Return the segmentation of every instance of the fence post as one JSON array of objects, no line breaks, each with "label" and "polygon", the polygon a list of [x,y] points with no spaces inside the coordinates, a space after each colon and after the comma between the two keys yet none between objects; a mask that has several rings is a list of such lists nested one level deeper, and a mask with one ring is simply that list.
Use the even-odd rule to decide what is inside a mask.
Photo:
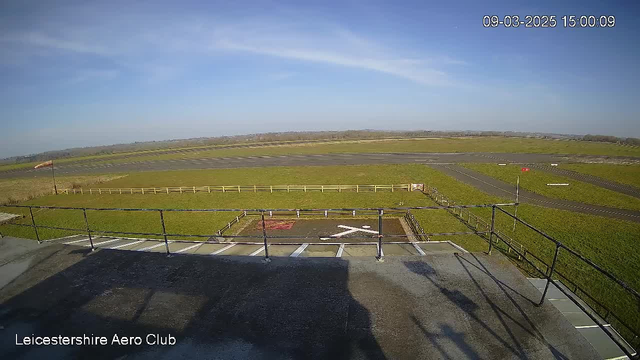
[{"label": "fence post", "polygon": [[324,187],[325,186],[321,185],[321,192],[324,192]]},{"label": "fence post", "polygon": [[241,188],[239,184],[238,187],[237,186],[238,189],[239,194],[241,192]]},{"label": "fence post", "polygon": [[94,251],[95,250],[94,245],[92,239],[91,231],[89,225],[87,216],[86,212],[86,208],[83,208],[83,214],[87,231],[89,238],[90,243],[92,251]]},{"label": "fence post", "polygon": [[196,188],[194,185],[193,189],[193,193],[196,193]]},{"label": "fence post", "polygon": [[210,187],[211,186],[207,186],[208,193],[210,193],[211,192]]},{"label": "fence post", "polygon": [[257,187],[258,186],[254,185],[254,193],[258,192],[257,191]]},{"label": "fence post", "polygon": [[90,187],[90,196],[92,193],[92,189]]},{"label": "fence post", "polygon": [[273,186],[270,186],[270,192],[273,193]]},{"label": "fence post", "polygon": [[169,189],[168,186],[166,189],[166,193],[169,194]]},{"label": "fence post", "polygon": [[266,262],[270,262],[270,259],[268,253],[268,245],[267,240],[266,227],[264,215],[264,211],[261,211],[262,228],[264,244],[265,259],[263,260]]},{"label": "fence post", "polygon": [[492,249],[492,241],[494,233],[495,221],[495,205],[493,205],[492,208],[491,228],[490,233],[489,245],[489,249],[488,253],[490,256]]},{"label": "fence post", "polygon": [[391,191],[394,192],[394,186],[392,183],[391,187]]},{"label": "fence post", "polygon": [[36,237],[37,240],[40,245],[41,242],[37,229],[37,228],[33,214],[32,209],[32,208],[30,205],[29,209],[32,222],[32,226],[34,230]]},{"label": "fence post", "polygon": [[544,301],[549,285],[552,280],[552,276],[555,269],[555,267],[559,251],[560,248],[558,243],[556,243],[556,247],[554,257],[552,262],[551,269],[547,278],[547,282],[545,286],[545,288],[543,292],[542,297],[538,305],[542,305]]},{"label": "fence post", "polygon": [[358,194],[359,190],[359,185],[356,185],[356,190],[358,191],[356,191]]},{"label": "fence post", "polygon": [[163,214],[163,210],[159,210],[160,214],[162,229],[165,245],[167,255],[170,256],[170,252],[169,249],[167,236],[166,231]]},{"label": "fence post", "polygon": [[81,192],[82,196],[84,193],[83,192],[83,188],[81,188]]},{"label": "fence post", "polygon": [[378,211],[378,249],[377,260],[379,261],[383,261],[382,241],[383,235],[382,221],[383,211],[384,210],[380,209]]}]

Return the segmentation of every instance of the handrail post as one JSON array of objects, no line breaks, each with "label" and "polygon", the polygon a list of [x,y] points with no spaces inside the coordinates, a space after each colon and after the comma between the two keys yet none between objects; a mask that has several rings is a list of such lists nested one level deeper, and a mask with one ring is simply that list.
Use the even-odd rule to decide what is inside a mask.
[{"label": "handrail post", "polygon": [[383,225],[382,221],[383,211],[384,210],[380,209],[378,211],[378,248],[377,255],[376,259],[379,261],[383,261],[382,241],[383,235]]},{"label": "handrail post", "polygon": [[170,251],[169,249],[167,235],[164,221],[163,210],[159,210],[162,228],[165,245],[167,256],[170,256]]},{"label": "handrail post", "polygon": [[538,305],[542,305],[544,301],[549,285],[552,280],[552,276],[555,269],[557,259],[560,247],[558,243],[556,243],[556,247],[554,257],[552,262],[551,269],[547,278],[547,282],[545,286],[545,288],[543,292],[542,297]]},{"label": "handrail post", "polygon": [[264,209],[261,213],[262,228],[264,244],[265,259],[263,260],[266,262],[270,262],[270,260],[268,252],[268,247],[266,229],[265,219],[264,214]]},{"label": "handrail post", "polygon": [[86,212],[86,208],[83,208],[83,213],[85,224],[89,238],[91,249],[93,252],[95,249],[92,238],[91,231],[89,226],[88,219]]},{"label": "handrail post", "polygon": [[495,205],[493,205],[492,208],[491,228],[490,232],[489,247],[488,254],[491,255],[493,238],[494,234],[495,224]]},{"label": "handrail post", "polygon": [[31,206],[29,206],[29,209],[32,222],[32,226],[34,230],[38,244],[41,244],[41,240],[40,240],[35,221]]}]

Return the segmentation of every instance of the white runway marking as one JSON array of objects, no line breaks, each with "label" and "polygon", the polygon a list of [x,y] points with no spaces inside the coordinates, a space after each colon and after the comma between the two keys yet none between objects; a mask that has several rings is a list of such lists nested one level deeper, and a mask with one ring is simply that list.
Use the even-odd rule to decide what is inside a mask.
[{"label": "white runway marking", "polygon": [[[155,245],[150,246],[140,249],[136,250],[139,251],[145,251],[149,250],[165,245],[165,243],[163,242],[160,243]],[[172,241],[168,241],[167,243],[172,243]]]},{"label": "white runway marking", "polygon": [[345,244],[343,243],[341,243],[339,248],[337,252],[336,257],[341,257],[343,253]]},{"label": "white runway marking", "polygon": [[228,245],[211,253],[210,255],[217,255],[233,247],[238,244],[231,244],[229,245]]},{"label": "white runway marking", "polygon": [[[113,239],[111,240],[104,241],[97,243],[92,244],[95,246],[96,246],[104,244],[110,243],[121,240],[119,239]],[[90,244],[88,245],[83,245],[88,247],[92,246]]]},{"label": "white runway marking", "polygon": [[203,245],[201,244],[197,244],[190,246],[179,250],[174,253],[180,253],[185,252],[194,248]]},{"label": "white runway marking", "polygon": [[308,243],[304,243],[289,256],[292,257],[297,257],[307,248],[309,244]]},{"label": "white runway marking", "polygon": [[[264,247],[260,247],[260,248],[250,254],[249,256],[255,256],[259,254],[264,251],[265,248]],[[269,247],[272,245],[267,245],[267,247]]]},{"label": "white runway marking", "polygon": [[[600,326],[598,325],[586,325],[584,326],[575,326],[576,329],[595,328],[597,328]],[[604,324],[603,327],[609,327],[612,325],[608,324]]]},{"label": "white runway marking", "polygon": [[422,248],[420,248],[418,244],[414,243],[411,244],[414,246],[414,247],[422,257],[423,255],[424,257],[425,253]]},{"label": "white runway marking", "polygon": [[144,240],[140,240],[138,241],[137,241],[129,243],[116,246],[109,248],[112,249],[118,249],[120,248],[129,246],[144,242]]},{"label": "white runway marking", "polygon": [[86,239],[82,239],[69,242],[67,242],[63,243],[68,245],[70,244],[74,244],[80,242],[87,241],[89,240],[87,237]]},{"label": "white runway marking", "polygon": [[465,253],[468,253],[468,251],[456,244],[450,241],[446,241],[448,242],[453,246]]}]

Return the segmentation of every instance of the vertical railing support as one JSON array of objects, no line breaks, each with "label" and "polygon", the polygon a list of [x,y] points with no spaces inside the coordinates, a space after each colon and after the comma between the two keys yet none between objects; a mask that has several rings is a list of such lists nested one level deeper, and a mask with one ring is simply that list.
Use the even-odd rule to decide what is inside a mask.
[{"label": "vertical railing support", "polygon": [[37,240],[40,245],[41,241],[42,240],[40,240],[37,228],[35,221],[35,219],[32,211],[32,207],[29,207],[30,214],[32,222],[32,226],[34,230],[36,237]]},{"label": "vertical railing support", "polygon": [[264,261],[266,262],[270,262],[270,260],[268,252],[268,244],[266,230],[264,211],[261,211],[262,230],[263,234],[264,247],[265,257]]},{"label": "vertical railing support", "polygon": [[86,229],[89,237],[90,245],[93,252],[95,250],[92,238],[91,231],[89,225],[88,219],[85,208],[83,208],[83,213]]},{"label": "vertical railing support", "polygon": [[554,256],[549,274],[547,278],[547,282],[540,301],[538,305],[542,305],[546,296],[550,283],[552,280],[552,276],[555,269],[557,259],[560,247],[558,243],[556,243],[556,247]]},{"label": "vertical railing support", "polygon": [[378,213],[378,248],[377,257],[376,257],[378,261],[383,261],[382,241],[383,237],[383,226],[382,222],[383,210],[379,208]]},{"label": "vertical railing support", "polygon": [[162,228],[163,235],[164,239],[167,256],[170,256],[170,251],[169,249],[167,236],[164,219],[163,212],[163,210],[159,210]]},{"label": "vertical railing support", "polygon": [[492,207],[492,211],[491,226],[490,231],[489,248],[488,253],[490,256],[492,249],[493,240],[495,225],[495,205],[493,205]]}]

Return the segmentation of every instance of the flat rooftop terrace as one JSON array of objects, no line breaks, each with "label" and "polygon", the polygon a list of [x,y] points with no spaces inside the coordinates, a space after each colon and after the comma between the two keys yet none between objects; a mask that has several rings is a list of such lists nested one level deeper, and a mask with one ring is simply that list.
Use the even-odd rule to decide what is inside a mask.
[{"label": "flat rooftop terrace", "polygon": [[[450,253],[389,257],[382,263],[370,258],[274,258],[266,264],[261,258],[242,256],[165,255],[161,253],[96,249],[54,243],[39,245],[32,241],[5,238],[0,245],[5,251],[0,254],[0,272],[5,279],[0,294],[0,359],[106,358],[147,359],[201,358],[218,359],[287,359],[320,358],[345,359],[599,359],[592,347],[551,303],[545,302],[540,308],[534,305],[540,298],[540,292],[503,256],[478,253]],[[177,340],[174,346],[61,346],[53,347],[15,346],[15,336],[93,335],[112,338],[115,333],[120,336],[173,335]]]}]

